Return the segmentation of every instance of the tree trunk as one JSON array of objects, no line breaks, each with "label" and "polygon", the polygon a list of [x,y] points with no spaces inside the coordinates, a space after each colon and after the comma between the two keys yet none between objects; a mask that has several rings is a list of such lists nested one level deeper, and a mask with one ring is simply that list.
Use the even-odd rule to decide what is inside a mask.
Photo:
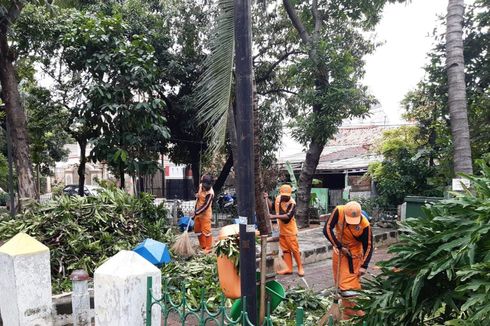
[{"label": "tree trunk", "polygon": [[36,180],[37,194],[36,198],[39,200],[40,199],[41,191],[40,171],[40,170],[40,163],[36,164]]},{"label": "tree trunk", "polygon": [[[312,2],[313,26],[314,28],[311,35],[307,30],[300,17],[294,8],[292,1],[288,0],[283,0],[284,7],[293,26],[298,32],[304,46],[310,48],[308,55],[315,68],[314,74],[316,75],[315,86],[317,90],[321,90],[328,86],[328,73],[323,66],[323,63],[317,54],[316,47],[319,40],[319,35],[322,25],[322,19],[318,9],[318,1],[314,0]],[[319,143],[316,139],[312,139],[309,146],[298,183],[297,202],[297,207],[296,216],[299,227],[305,227],[309,226],[309,220],[308,211],[313,177],[321,154],[325,143]],[[317,115],[321,109],[313,104],[313,110]]]},{"label": "tree trunk", "polygon": [[259,231],[260,231],[261,235],[266,235],[273,230],[269,230],[269,217],[267,205],[263,196],[264,190],[262,174],[261,161],[260,132],[260,122],[258,108],[258,102],[256,90],[255,78],[253,84],[253,117],[254,139],[254,166],[255,188],[255,209]]},{"label": "tree trunk", "polygon": [[78,191],[79,196],[84,196],[85,194],[84,190],[85,188],[85,180],[86,158],[86,149],[87,141],[85,140],[78,140],[78,142],[80,150],[80,163],[78,169],[79,180]]},{"label": "tree trunk", "polygon": [[10,135],[13,147],[13,154],[18,180],[18,187],[19,199],[26,198],[36,198],[36,187],[34,181],[29,153],[26,116],[21,104],[21,102],[16,75],[7,39],[7,26],[0,26],[0,82],[2,90],[2,98],[6,105],[6,112],[7,118],[10,128]]},{"label": "tree trunk", "polygon": [[144,191],[145,193],[145,176],[140,173],[139,172],[138,181],[138,197],[141,197],[141,195]]},{"label": "tree trunk", "polygon": [[[201,163],[200,157],[201,153],[197,152],[198,154],[192,156],[192,162],[191,167],[193,180],[194,192],[198,192],[200,182],[201,174],[200,176],[201,165],[200,167]],[[185,179],[188,176],[184,176]]]},{"label": "tree trunk", "polygon": [[230,153],[216,181],[213,186],[213,189],[216,195],[220,193],[233,166],[233,155],[234,154]]},{"label": "tree trunk", "polygon": [[120,183],[120,189],[125,190],[125,174],[124,167],[122,163],[122,161],[119,165]]},{"label": "tree trunk", "polygon": [[451,120],[451,131],[453,142],[454,173],[473,173],[472,165],[469,128],[467,112],[466,90],[464,66],[463,41],[463,26],[464,0],[449,0],[447,17],[446,50],[447,57],[446,62],[446,67],[448,75],[448,101]]},{"label": "tree trunk", "polygon": [[324,145],[312,140],[306,153],[305,161],[299,178],[297,196],[297,206],[296,217],[299,228],[308,227],[309,223],[308,214],[309,203],[311,195],[312,182]]}]

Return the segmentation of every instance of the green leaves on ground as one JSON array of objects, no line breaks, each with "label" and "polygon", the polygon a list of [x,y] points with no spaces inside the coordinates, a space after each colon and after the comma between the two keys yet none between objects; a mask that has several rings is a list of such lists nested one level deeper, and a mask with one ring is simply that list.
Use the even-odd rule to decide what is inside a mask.
[{"label": "green leaves on ground", "polygon": [[163,206],[155,206],[151,195],[144,195],[140,199],[133,197],[121,190],[104,190],[98,196],[80,197],[61,197],[44,205],[36,205],[28,208],[16,219],[8,220],[6,216],[0,223],[0,240],[6,241],[20,232],[25,232],[47,246],[51,252],[51,273],[53,281],[54,292],[68,290],[71,285],[68,277],[73,270],[83,268],[91,275],[98,266],[121,250],[130,250],[147,237],[166,242],[168,224],[166,218],[167,212]]},{"label": "green leaves on ground", "polygon": [[193,308],[199,307],[200,301],[204,290],[204,296],[209,309],[213,310],[218,307],[221,302],[222,294],[218,278],[216,262],[216,256],[212,255],[199,255],[193,257],[192,260],[174,260],[169,264],[165,265],[162,269],[162,280],[168,281],[168,290],[172,298],[175,303],[180,302],[184,293],[187,301]]},{"label": "green leaves on ground", "polygon": [[426,217],[407,219],[401,226],[402,234],[400,242],[390,248],[393,258],[380,264],[382,271],[381,275],[375,279],[367,282],[363,298],[359,301],[366,314],[368,325],[390,324],[399,325],[427,325],[447,323],[453,325],[484,325],[490,318],[490,291],[490,166],[480,161],[480,168],[483,172],[483,176],[468,176],[472,183],[472,190],[461,194],[455,194],[455,198],[439,202],[425,209]]},{"label": "green leaves on ground", "polygon": [[331,300],[327,297],[315,293],[311,290],[297,287],[287,291],[286,298],[284,302],[274,311],[272,317],[274,325],[295,326],[295,315],[297,307],[303,307],[305,314],[305,325],[314,325],[328,310],[331,304]]}]

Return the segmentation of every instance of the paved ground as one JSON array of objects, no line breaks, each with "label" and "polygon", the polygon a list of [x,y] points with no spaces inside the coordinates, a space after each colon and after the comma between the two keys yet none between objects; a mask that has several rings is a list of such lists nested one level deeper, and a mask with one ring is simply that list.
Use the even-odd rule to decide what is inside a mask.
[{"label": "paved ground", "polygon": [[[334,284],[332,272],[332,262],[331,258],[326,260],[303,266],[305,270],[305,275],[303,279],[299,277],[295,274],[283,276],[276,276],[276,280],[283,284],[286,290],[296,286],[312,288],[316,292],[320,292],[324,290],[333,288]],[[378,248],[375,247],[368,272],[376,275],[378,271],[375,266],[376,262],[388,259],[391,255],[387,253],[387,247],[382,247]],[[296,273],[296,266],[294,270]]]}]

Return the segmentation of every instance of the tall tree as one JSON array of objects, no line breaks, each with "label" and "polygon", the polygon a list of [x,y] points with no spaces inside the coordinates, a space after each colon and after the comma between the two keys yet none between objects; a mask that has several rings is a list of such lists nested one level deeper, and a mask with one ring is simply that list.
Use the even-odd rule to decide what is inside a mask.
[{"label": "tall tree", "polygon": [[359,83],[364,73],[363,56],[374,51],[374,46],[362,36],[361,30],[371,28],[379,19],[380,11],[386,1],[320,1],[314,0],[310,3],[303,2],[296,4],[289,0],[283,0],[283,4],[288,17],[298,36],[298,40],[307,53],[291,67],[298,81],[298,97],[304,107],[295,113],[293,124],[293,135],[307,148],[305,161],[300,174],[297,195],[297,218],[299,226],[304,227],[308,225],[308,211],[313,177],[321,154],[328,139],[332,137],[343,120],[350,117],[367,115],[370,105],[375,103],[374,99],[367,94],[367,88]]},{"label": "tall tree", "polygon": [[378,153],[383,156],[383,161],[374,163],[369,166],[369,174],[376,183],[378,195],[376,202],[382,207],[394,207],[403,203],[405,196],[409,195],[436,196],[442,196],[446,184],[446,178],[439,178],[438,173],[438,168],[429,162],[434,159],[434,154],[431,149],[432,145],[425,137],[421,137],[421,131],[419,127],[415,126],[403,126],[398,128],[392,129],[384,132],[382,139],[376,149]]},{"label": "tall tree", "polygon": [[10,48],[10,43],[8,38],[10,29],[20,15],[26,1],[20,1],[14,0],[0,3],[0,75],[1,95],[2,99],[6,106],[6,118],[10,128],[10,136],[12,140],[14,158],[17,174],[19,198],[35,198],[36,194],[35,184],[32,173],[31,161],[29,153],[27,125],[26,124],[26,115],[21,102],[14,64],[16,57],[15,53]]},{"label": "tall tree", "polygon": [[205,128],[195,123],[194,118],[198,109],[193,96],[196,87],[197,81],[202,73],[202,63],[205,57],[204,45],[208,37],[202,32],[210,25],[210,5],[203,1],[182,0],[177,2],[163,1],[158,3],[142,0],[130,0],[122,6],[123,15],[133,32],[146,36],[149,43],[154,47],[157,64],[155,72],[156,78],[154,89],[156,96],[165,102],[164,116],[167,120],[167,124],[172,138],[168,142],[169,146],[165,149],[173,163],[190,165],[192,170],[194,185],[196,190],[200,182],[199,175],[203,165],[207,164],[207,159],[204,155],[208,147],[207,140],[203,137]]},{"label": "tall tree", "polygon": [[[425,76],[416,89],[408,93],[403,102],[406,110],[406,118],[417,123],[420,131],[419,137],[427,142],[426,150],[430,151],[431,165],[436,166],[440,173],[446,176],[446,183],[450,183],[450,180],[454,174],[453,143],[451,135],[451,122],[448,104],[448,75],[445,68],[446,54],[446,44],[445,40],[446,28],[446,21],[441,19],[440,24],[434,31],[433,35],[435,46],[428,54],[428,64],[424,67]],[[466,92],[468,104],[468,113],[473,169],[478,170],[480,166],[474,162],[490,152],[490,101],[488,95],[490,87],[490,58],[487,54],[490,49],[490,36],[487,31],[490,26],[490,0],[477,0],[465,10],[464,25],[464,43]]]},{"label": "tall tree", "polygon": [[[145,171],[155,172],[159,153],[168,135],[162,110],[164,102],[155,97],[155,75],[157,65],[154,48],[146,38],[135,33],[133,27],[124,22],[119,7],[109,11],[104,6],[96,16],[91,10],[80,11],[71,9],[58,9],[55,15],[48,20],[49,12],[30,6],[25,25],[20,24],[18,34],[18,43],[24,47],[24,52],[35,57],[41,70],[52,80],[51,97],[55,103],[65,108],[69,114],[68,120],[65,124],[66,130],[79,145],[81,157],[78,169],[80,194],[83,195],[85,176],[85,166],[88,159],[96,159],[107,161],[118,173],[123,187],[125,173],[135,176]],[[94,143],[94,151],[87,158],[87,147],[90,142]],[[34,29],[43,33],[34,33]]]},{"label": "tall tree", "polygon": [[468,120],[465,79],[464,63],[463,40],[463,30],[464,0],[449,0],[448,4],[447,19],[446,48],[447,53],[446,66],[448,77],[448,102],[451,119],[451,130],[454,146],[454,173],[473,173],[471,154],[470,136]]}]

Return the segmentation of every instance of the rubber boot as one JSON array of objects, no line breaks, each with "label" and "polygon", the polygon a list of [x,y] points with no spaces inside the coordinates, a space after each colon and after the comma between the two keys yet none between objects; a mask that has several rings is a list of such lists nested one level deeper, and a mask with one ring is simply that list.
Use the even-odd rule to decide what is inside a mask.
[{"label": "rubber boot", "polygon": [[296,252],[295,251],[294,256],[297,266],[298,270],[297,272],[298,276],[303,277],[304,275],[304,271],[303,266],[301,260],[301,256],[300,252]]},{"label": "rubber boot", "polygon": [[292,257],[291,253],[287,252],[283,252],[283,259],[285,263],[287,266],[287,268],[277,272],[278,275],[285,275],[292,274],[293,270],[293,266]]},{"label": "rubber boot", "polygon": [[213,240],[212,235],[208,236],[204,236],[205,238],[205,245],[204,252],[207,253],[211,253],[212,251],[213,244]]},{"label": "rubber boot", "polygon": [[202,234],[201,233],[198,237],[199,243],[199,245],[202,250],[206,249],[207,241],[206,242],[206,237]]}]

